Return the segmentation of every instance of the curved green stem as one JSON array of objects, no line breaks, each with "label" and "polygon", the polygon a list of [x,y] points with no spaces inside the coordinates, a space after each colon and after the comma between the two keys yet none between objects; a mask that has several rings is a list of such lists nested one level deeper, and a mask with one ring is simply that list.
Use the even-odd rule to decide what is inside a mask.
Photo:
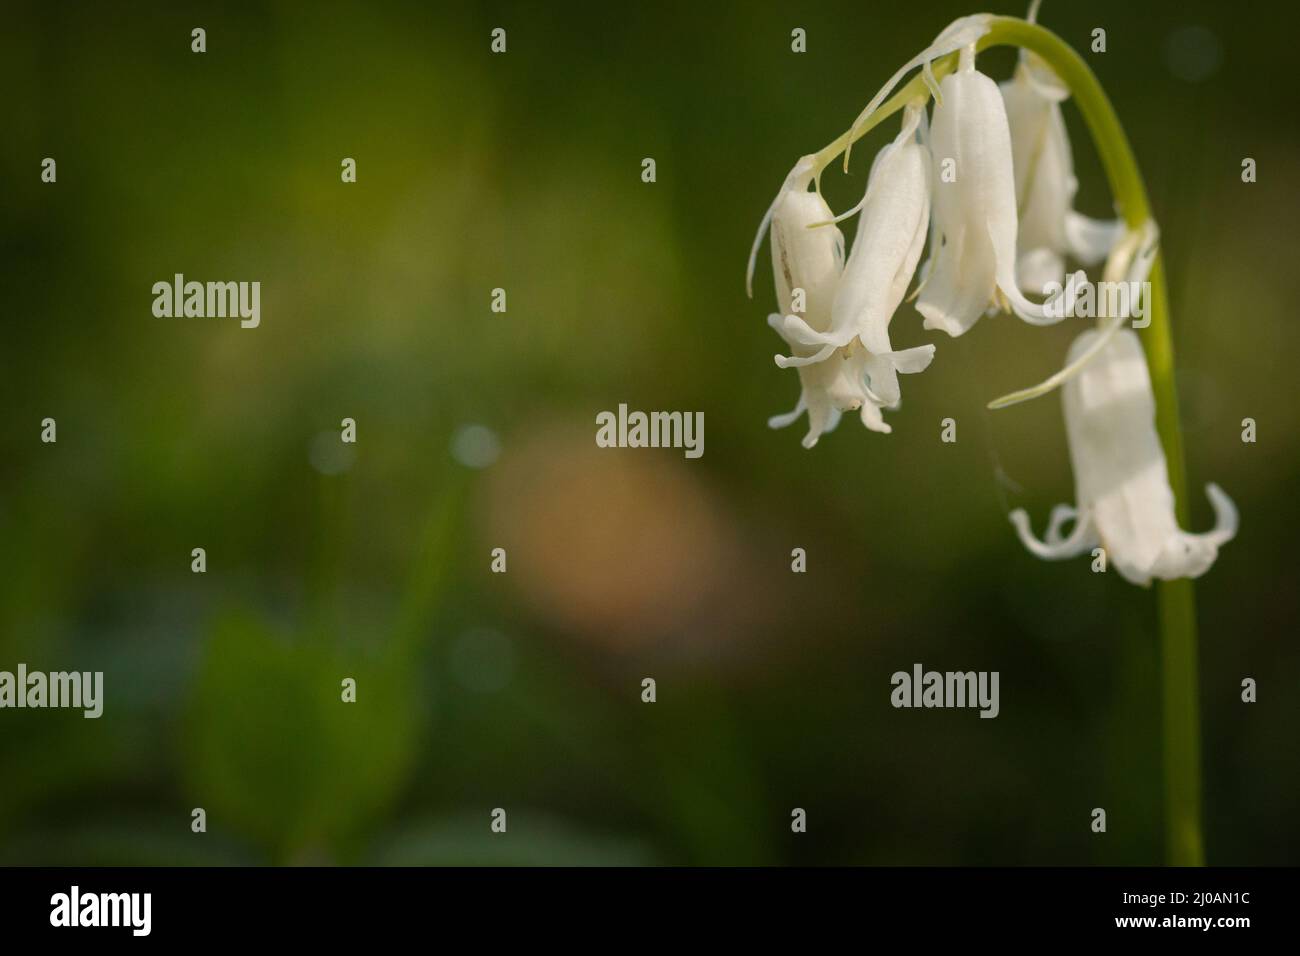
[{"label": "curved green stem", "polygon": [[[1194,591],[1189,578],[1158,583],[1158,600],[1161,634],[1167,863],[1175,865],[1204,865],[1200,819],[1201,811],[1197,647]],[[1132,230],[1141,227],[1150,217],[1150,205],[1137,162],[1117,114],[1090,67],[1072,47],[1043,27],[1018,18],[990,16],[989,29],[977,42],[977,51],[1003,45],[1027,49],[1044,59],[1070,90],[1096,146],[1119,214]],[[1157,255],[1151,273],[1150,325],[1141,334],[1156,399],[1156,424],[1166,456],[1168,475],[1181,525],[1187,525],[1186,471],[1174,374],[1173,347],[1162,255]],[[854,142],[911,101],[931,96],[923,76],[919,72],[865,119],[814,156],[819,170],[849,150]],[[932,61],[932,72],[938,80],[955,69],[959,55],[954,53]]]}]

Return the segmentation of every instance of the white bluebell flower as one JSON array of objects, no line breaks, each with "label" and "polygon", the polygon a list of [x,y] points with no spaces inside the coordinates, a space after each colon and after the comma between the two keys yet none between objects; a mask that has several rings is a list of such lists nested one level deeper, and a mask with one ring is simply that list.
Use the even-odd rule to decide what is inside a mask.
[{"label": "white bluebell flower", "polygon": [[[1009,516],[1026,548],[1042,559],[1057,560],[1079,556],[1097,547],[1104,548],[1109,562],[1129,582],[1147,587],[1153,579],[1195,578],[1206,572],[1216,560],[1219,548],[1236,536],[1238,521],[1236,507],[1215,483],[1205,488],[1217,518],[1213,530],[1196,535],[1179,528],[1165,457],[1155,425],[1155,404],[1148,367],[1137,334],[1126,329],[1114,332],[1094,357],[1063,385],[1063,406],[1076,489],[1075,506],[1059,505],[1053,510],[1044,540],[1035,539],[1023,508]],[[1089,330],[1076,339],[1069,354],[1072,361],[1092,349],[1101,332]],[[1068,534],[1061,531],[1068,521],[1075,522]]]}]

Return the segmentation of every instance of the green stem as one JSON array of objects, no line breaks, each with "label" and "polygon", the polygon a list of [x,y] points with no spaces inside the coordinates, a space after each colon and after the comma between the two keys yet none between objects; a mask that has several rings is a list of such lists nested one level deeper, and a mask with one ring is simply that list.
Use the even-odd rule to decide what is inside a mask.
[{"label": "green stem", "polygon": [[[1161,634],[1167,863],[1175,865],[1204,865],[1200,818],[1201,810],[1197,646],[1194,594],[1191,579],[1159,582],[1158,601]],[[1139,229],[1150,217],[1150,203],[1133,151],[1111,103],[1090,67],[1072,47],[1043,27],[1018,18],[990,16],[989,31],[977,41],[977,51],[1001,45],[1027,49],[1044,59],[1070,90],[1096,146],[1119,214],[1131,229]],[[1156,425],[1166,457],[1168,475],[1181,525],[1187,525],[1186,471],[1174,374],[1173,348],[1162,254],[1157,255],[1151,273],[1150,325],[1141,334],[1157,404]],[[911,101],[931,95],[919,71],[862,123],[841,136],[816,155],[817,168],[824,168],[841,153],[847,154],[851,144]],[[955,69],[959,54],[953,53],[933,61],[932,72],[938,80]]]},{"label": "green stem", "polygon": [[[1198,656],[1195,598],[1192,579],[1184,578],[1158,582],[1162,664],[1166,822],[1166,859],[1171,865],[1200,866],[1205,863],[1201,827],[1201,793]],[[1173,348],[1168,319],[1167,293],[1162,259],[1156,258],[1151,277],[1152,323],[1142,337],[1157,398],[1156,422],[1166,454],[1168,476],[1174,492],[1178,519],[1183,528],[1188,525],[1186,469],[1173,368]]]}]

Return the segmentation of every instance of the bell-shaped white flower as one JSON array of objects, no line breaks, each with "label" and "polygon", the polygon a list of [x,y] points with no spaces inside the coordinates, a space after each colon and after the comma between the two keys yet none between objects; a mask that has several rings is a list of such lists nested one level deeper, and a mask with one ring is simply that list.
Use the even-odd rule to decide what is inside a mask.
[{"label": "bell-shaped white flower", "polygon": [[1021,318],[1034,324],[1051,324],[1060,320],[1067,309],[1048,309],[1025,298],[1015,279],[1018,222],[1010,130],[1003,99],[996,82],[975,69],[973,45],[962,49],[958,69],[942,79],[933,117],[931,143],[934,165],[932,256],[917,305],[927,328],[938,329],[956,337],[970,328],[992,306],[1005,303]]},{"label": "bell-shaped white flower", "polygon": [[819,350],[809,356],[805,348],[798,357],[777,359],[783,367],[805,365],[826,360],[835,350],[853,345],[854,368],[860,366],[867,378],[867,391],[877,406],[894,407],[900,401],[897,373],[923,371],[934,357],[933,344],[895,352],[889,338],[889,325],[911,282],[925,241],[929,217],[930,159],[928,148],[916,138],[925,113],[922,104],[907,106],[899,136],[876,155],[862,202],[839,219],[861,210],[857,233],[832,303],[830,329],[822,331],[798,315],[785,315],[780,331],[789,342]]},{"label": "bell-shaped white flower", "polygon": [[[780,334],[784,317],[800,311],[808,327],[821,331],[828,330],[837,286],[844,267],[844,238],[838,227],[827,222],[834,216],[821,194],[811,187],[817,174],[811,157],[804,156],[791,170],[763,223],[770,223],[771,258],[779,313],[769,316],[769,324]],[[837,426],[843,410],[860,406],[866,399],[865,386],[854,384],[854,375],[842,357],[834,361],[809,364],[798,368],[803,392],[793,412],[769,420],[770,427],[784,427],[807,411],[810,429],[802,442],[807,448],[814,446],[821,435]],[[798,358],[816,355],[821,351],[821,345],[806,345],[786,340]]]},{"label": "bell-shaped white flower", "polygon": [[1041,294],[1049,283],[1063,284],[1067,253],[1088,267],[1101,261],[1124,233],[1121,220],[1098,221],[1075,212],[1073,206],[1078,187],[1069,139],[1060,105],[1069,95],[1069,90],[1040,58],[1024,50],[1013,77],[1000,85],[1011,135],[1015,191],[1019,216],[1016,275],[1019,288],[1027,294]]},{"label": "bell-shaped white flower", "polygon": [[[1153,578],[1166,579],[1201,576],[1214,562],[1220,547],[1235,536],[1239,519],[1233,503],[1217,485],[1209,484],[1206,490],[1217,517],[1214,529],[1201,535],[1182,531],[1177,524],[1174,496],[1167,476],[1166,459],[1154,424],[1155,404],[1147,364],[1137,335],[1128,329],[1114,333],[1097,355],[1063,386],[1063,405],[1076,488],[1076,507],[1061,505],[1053,509],[1044,541],[1034,539],[1026,512],[1020,508],[1009,516],[1024,544],[1034,554],[1045,559],[1066,559],[1103,547],[1110,562],[1127,581],[1146,587]],[[1072,361],[1090,349],[1101,332],[1087,331],[1075,341],[1069,354]],[[1062,534],[1062,526],[1072,519],[1075,523],[1069,534]]]}]

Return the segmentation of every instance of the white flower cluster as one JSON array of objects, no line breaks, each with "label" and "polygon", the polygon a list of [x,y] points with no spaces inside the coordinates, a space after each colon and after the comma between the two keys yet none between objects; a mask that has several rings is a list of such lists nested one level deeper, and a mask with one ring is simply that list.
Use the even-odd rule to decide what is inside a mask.
[{"label": "white flower cluster", "polygon": [[[900,405],[899,375],[923,372],[934,358],[935,345],[894,350],[888,328],[916,276],[915,302],[925,328],[962,336],[984,315],[1008,310],[1030,324],[1049,325],[1072,313],[1072,301],[1034,302],[1026,296],[1052,287],[1067,300],[1087,278],[1081,271],[1065,281],[1067,256],[1088,267],[1105,260],[1105,279],[1142,285],[1149,275],[1159,244],[1154,222],[1129,231],[1121,221],[1094,222],[1073,210],[1077,181],[1060,106],[1070,92],[1043,61],[1024,50],[1012,79],[999,85],[975,68],[976,42],[989,29],[987,15],[960,18],[892,78],[854,123],[848,143],[907,71],[920,67],[936,102],[929,118],[924,95],[903,107],[901,131],[875,156],[862,202],[837,218],[818,191],[819,157],[805,155],[794,165],[760,227],[749,262],[749,288],[763,232],[768,229],[778,309],[768,320],[790,349],[775,362],[798,371],[802,390],[795,409],[768,421],[776,429],[809,415],[803,446],[811,448],[850,410],[872,431],[890,433],[882,411]],[[1208,486],[1218,521],[1215,530],[1199,537],[1179,530],[1163,452],[1154,423],[1154,397],[1142,349],[1134,332],[1120,330],[1132,307],[1079,336],[1062,371],[1041,385],[1010,396],[1003,403],[1030,398],[1065,384],[1064,406],[1077,487],[1078,507],[1055,510],[1045,543],[1033,539],[1023,510],[1010,516],[1027,547],[1042,558],[1070,557],[1099,544],[1111,548],[1116,568],[1133,583],[1202,574],[1236,530],[1236,509],[1217,486]],[[936,82],[931,61],[957,52],[956,70]],[[859,214],[856,236],[847,256],[838,221]],[[1075,527],[1064,537],[1060,526],[1073,518]]]}]

